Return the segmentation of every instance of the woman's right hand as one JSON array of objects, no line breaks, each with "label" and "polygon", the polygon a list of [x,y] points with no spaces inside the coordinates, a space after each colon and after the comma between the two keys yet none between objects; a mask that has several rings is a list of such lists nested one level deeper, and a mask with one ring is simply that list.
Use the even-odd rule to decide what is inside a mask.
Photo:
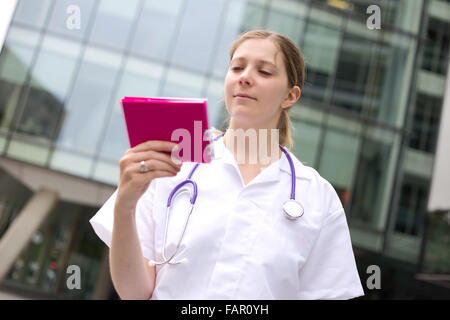
[{"label": "woman's right hand", "polygon": [[[138,200],[147,189],[151,181],[156,178],[174,176],[180,171],[182,163],[176,164],[172,159],[170,155],[177,144],[172,142],[151,140],[140,144],[126,151],[124,156],[120,160],[120,178],[118,188],[118,192],[115,207],[116,213],[130,214],[134,212]],[[141,161],[145,161],[145,165],[149,170],[146,172],[140,172]]]}]

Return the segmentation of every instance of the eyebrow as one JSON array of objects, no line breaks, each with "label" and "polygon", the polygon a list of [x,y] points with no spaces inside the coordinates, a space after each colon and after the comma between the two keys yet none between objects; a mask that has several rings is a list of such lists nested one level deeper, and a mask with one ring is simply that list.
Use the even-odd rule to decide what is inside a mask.
[{"label": "eyebrow", "polygon": [[[272,68],[276,68],[276,65],[273,63],[269,61],[265,60],[257,60],[257,63],[265,65],[264,64],[274,67]],[[246,58],[242,57],[236,57],[238,58],[233,58],[230,62],[230,64],[234,62],[236,60],[247,60]]]}]

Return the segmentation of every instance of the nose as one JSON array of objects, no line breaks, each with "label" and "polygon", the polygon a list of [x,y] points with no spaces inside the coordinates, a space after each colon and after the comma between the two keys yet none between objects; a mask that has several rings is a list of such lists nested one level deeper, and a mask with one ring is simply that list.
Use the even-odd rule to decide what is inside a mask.
[{"label": "nose", "polygon": [[250,74],[249,69],[245,69],[241,74],[239,78],[239,84],[242,85],[251,85],[253,82],[252,78]]}]

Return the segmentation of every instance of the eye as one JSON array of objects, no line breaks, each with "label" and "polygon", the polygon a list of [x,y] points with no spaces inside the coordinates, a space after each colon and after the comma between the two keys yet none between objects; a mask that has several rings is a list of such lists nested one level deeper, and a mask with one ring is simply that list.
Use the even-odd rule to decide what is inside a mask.
[{"label": "eye", "polygon": [[233,72],[234,71],[238,71],[242,69],[242,67],[232,67]]},{"label": "eye", "polygon": [[263,70],[260,70],[259,72],[265,75],[269,76],[272,74],[268,72]]}]

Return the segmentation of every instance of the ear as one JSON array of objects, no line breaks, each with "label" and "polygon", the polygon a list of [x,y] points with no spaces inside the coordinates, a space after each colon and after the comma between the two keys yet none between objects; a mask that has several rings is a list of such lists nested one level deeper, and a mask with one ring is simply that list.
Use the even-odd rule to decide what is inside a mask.
[{"label": "ear", "polygon": [[301,95],[301,90],[299,86],[295,86],[291,88],[287,94],[285,99],[281,105],[281,108],[286,109],[284,108],[288,108],[292,106],[297,102]]}]

